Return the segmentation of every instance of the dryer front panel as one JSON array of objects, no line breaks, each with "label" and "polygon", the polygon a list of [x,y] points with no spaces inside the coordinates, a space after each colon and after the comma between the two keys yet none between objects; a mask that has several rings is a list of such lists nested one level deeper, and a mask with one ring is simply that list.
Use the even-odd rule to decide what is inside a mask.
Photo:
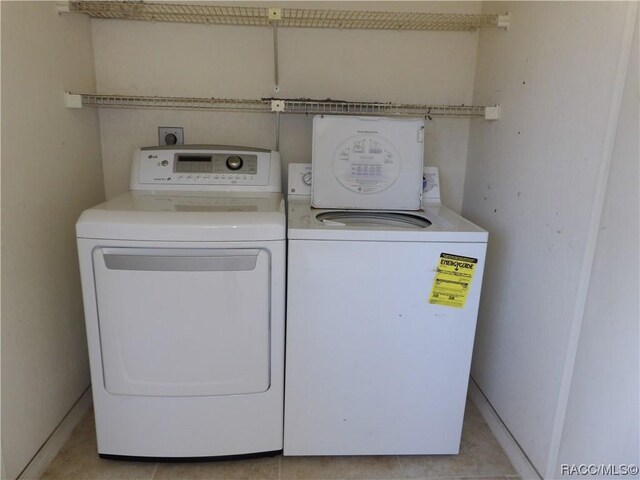
[{"label": "dryer front panel", "polygon": [[96,289],[98,318],[105,387],[110,394],[160,396],[209,396],[258,393],[268,390],[270,383],[270,317],[270,254],[262,249],[98,248],[92,252]]}]

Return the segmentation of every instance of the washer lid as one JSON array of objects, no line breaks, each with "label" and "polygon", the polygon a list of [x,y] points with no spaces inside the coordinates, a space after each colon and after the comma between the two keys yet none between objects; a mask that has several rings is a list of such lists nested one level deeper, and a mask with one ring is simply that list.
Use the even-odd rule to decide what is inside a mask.
[{"label": "washer lid", "polygon": [[395,210],[419,210],[421,205],[424,137],[424,121],[420,119],[369,117],[315,116],[313,124],[312,168],[313,172],[312,195],[312,205],[317,208],[376,209]]},{"label": "washer lid", "polygon": [[395,228],[414,230],[418,230],[426,228],[430,226],[431,222],[422,216],[410,213],[400,212],[372,211],[334,210],[332,211],[325,211],[316,215],[316,219],[325,225],[332,226],[380,227]]},{"label": "washer lid", "polygon": [[308,197],[297,198],[290,196],[288,202],[288,239],[293,240],[329,240],[352,241],[399,241],[422,242],[468,242],[487,243],[489,233],[445,207],[439,206],[429,206],[417,212],[406,212],[343,210],[327,210],[311,208]]},{"label": "washer lid", "polygon": [[156,192],[132,191],[116,197],[86,211],[81,215],[76,225],[77,237],[122,240],[155,241],[252,241],[285,239],[285,214],[283,196],[279,193],[253,193],[249,195],[235,192],[226,193],[222,192],[209,193],[197,192]]}]

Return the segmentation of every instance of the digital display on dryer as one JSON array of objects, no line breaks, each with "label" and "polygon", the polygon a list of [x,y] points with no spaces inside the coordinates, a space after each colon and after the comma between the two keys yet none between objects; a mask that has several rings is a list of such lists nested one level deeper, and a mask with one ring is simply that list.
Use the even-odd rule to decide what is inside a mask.
[{"label": "digital display on dryer", "polygon": [[178,154],[175,158],[174,166],[174,171],[178,173],[211,173],[213,170],[213,159],[211,155],[182,155]]}]

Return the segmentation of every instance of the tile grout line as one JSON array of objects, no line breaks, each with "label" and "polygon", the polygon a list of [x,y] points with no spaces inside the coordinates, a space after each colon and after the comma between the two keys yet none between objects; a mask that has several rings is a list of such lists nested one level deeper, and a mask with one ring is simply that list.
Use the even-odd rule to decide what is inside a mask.
[{"label": "tile grout line", "polygon": [[400,455],[396,455],[396,460],[400,468],[400,472],[402,476],[402,478],[408,478],[403,463],[400,458]]},{"label": "tile grout line", "polygon": [[282,478],[282,454],[279,455],[278,464],[278,480],[281,480]]},{"label": "tile grout line", "polygon": [[150,478],[150,480],[154,480],[156,474],[159,467],[159,463],[157,462],[156,461],[155,466],[153,472]]}]

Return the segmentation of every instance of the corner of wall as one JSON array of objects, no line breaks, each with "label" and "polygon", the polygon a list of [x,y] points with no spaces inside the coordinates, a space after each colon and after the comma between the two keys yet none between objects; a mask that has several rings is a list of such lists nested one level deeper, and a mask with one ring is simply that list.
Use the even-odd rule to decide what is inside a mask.
[{"label": "corner of wall", "polygon": [[90,21],[85,15],[58,15],[55,2],[1,2],[2,64],[2,322],[2,465],[7,478],[16,478],[32,460],[90,383],[75,236],[75,223],[81,211],[104,200],[97,111],[69,109],[64,105],[64,90],[81,91],[95,86],[90,41]]}]

